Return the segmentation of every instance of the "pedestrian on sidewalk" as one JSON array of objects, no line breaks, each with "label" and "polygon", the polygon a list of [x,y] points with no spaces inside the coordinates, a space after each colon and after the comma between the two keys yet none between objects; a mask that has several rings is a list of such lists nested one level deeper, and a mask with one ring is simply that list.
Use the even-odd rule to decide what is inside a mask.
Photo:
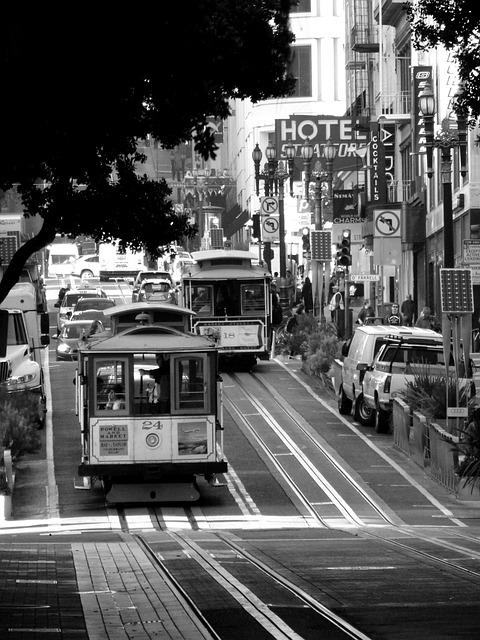
[{"label": "pedestrian on sidewalk", "polygon": [[308,316],[313,310],[313,298],[312,285],[309,277],[307,276],[305,279],[302,289],[302,295],[303,303],[305,308],[305,312]]},{"label": "pedestrian on sidewalk", "polygon": [[364,302],[364,305],[360,311],[357,317],[357,324],[364,325],[367,318],[370,317],[375,317],[375,313],[373,309],[370,304],[370,302],[367,298]]},{"label": "pedestrian on sidewalk", "polygon": [[403,318],[399,310],[399,304],[392,304],[391,313],[386,316],[385,320],[388,325],[400,326],[403,325]]},{"label": "pedestrian on sidewalk", "polygon": [[402,303],[400,311],[404,319],[404,326],[414,326],[415,303],[412,299],[411,294],[408,294],[406,299]]}]

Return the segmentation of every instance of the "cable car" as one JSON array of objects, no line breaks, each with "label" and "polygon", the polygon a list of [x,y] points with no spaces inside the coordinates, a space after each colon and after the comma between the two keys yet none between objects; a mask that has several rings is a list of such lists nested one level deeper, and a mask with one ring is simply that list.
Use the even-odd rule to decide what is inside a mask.
[{"label": "cable car", "polygon": [[190,319],[192,332],[201,335],[208,335],[214,338],[221,357],[231,359],[235,358],[249,365],[255,365],[257,358],[268,359],[271,328],[272,300],[270,291],[271,275],[265,268],[259,265],[255,255],[247,251],[218,249],[206,251],[194,252],[191,257],[196,261],[183,276],[183,305],[195,313]]},{"label": "cable car", "polygon": [[211,339],[205,336],[187,334],[165,325],[138,324],[117,334],[87,343],[80,348],[76,379],[76,407],[81,432],[82,454],[78,472],[84,483],[77,488],[91,488],[93,480],[102,479],[107,502],[117,503],[144,502],[189,502],[199,499],[197,479],[200,475],[214,486],[220,486],[217,475],[228,471],[223,449],[223,422],[222,381],[218,374],[218,353]]}]

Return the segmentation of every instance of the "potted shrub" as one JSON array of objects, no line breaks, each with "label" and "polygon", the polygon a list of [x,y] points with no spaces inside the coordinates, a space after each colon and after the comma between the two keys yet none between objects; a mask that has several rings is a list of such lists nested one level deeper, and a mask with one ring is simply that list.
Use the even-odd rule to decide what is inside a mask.
[{"label": "potted shrub", "polygon": [[308,349],[308,345],[310,337],[317,329],[318,325],[318,321],[315,317],[301,313],[297,311],[290,318],[295,320],[292,323],[288,322],[285,329],[277,334],[277,339],[276,346],[279,352],[283,355],[288,355],[294,357],[299,355],[303,358]]},{"label": "potted shrub", "polygon": [[[27,391],[6,394],[5,389],[0,386],[0,447],[9,451],[14,462],[26,454],[37,452],[41,444],[40,436],[38,431],[40,427],[38,409],[38,395]],[[5,487],[5,482],[1,486]]]},{"label": "potted shrub", "polygon": [[310,336],[308,342],[308,348],[305,354],[305,362],[304,367],[309,374],[320,378],[324,385],[332,385],[330,373],[335,358],[341,357],[341,347],[342,343],[339,339],[335,329],[330,325],[324,324],[319,326]]},{"label": "potted shrub", "polygon": [[335,358],[340,356],[341,342],[334,327],[330,324],[320,323],[318,319],[313,316],[302,314],[295,314],[295,322],[291,331],[281,331],[277,337],[276,348],[282,354],[294,357],[300,355],[303,362],[303,368],[305,372],[321,379],[324,385],[332,385],[328,375]]},{"label": "potted shrub", "polygon": [[398,397],[410,407],[410,411],[413,416],[410,441],[410,452],[415,461],[425,467],[429,467],[430,474],[449,489],[458,493],[459,478],[474,474],[476,462],[478,475],[478,460],[473,456],[461,455],[463,426],[457,428],[458,419],[447,420],[447,391],[448,393],[448,406],[458,406],[468,407],[470,415],[477,402],[470,395],[470,385],[459,384],[457,379],[440,375],[430,375],[427,366],[414,372],[413,380],[408,382],[404,390],[398,392]]},{"label": "potted shrub", "polygon": [[[468,489],[470,494],[473,494],[474,490],[479,488],[480,482],[480,408],[476,408],[471,414],[465,427],[460,434],[460,441],[456,448],[458,452],[459,465],[456,469],[456,473],[459,480],[459,490],[463,488]],[[464,492],[465,497],[468,497],[468,492]]]},{"label": "potted shrub", "polygon": [[[413,380],[407,381],[405,388],[398,392],[397,396],[410,407],[411,414],[416,411],[424,415],[429,422],[435,421],[445,425],[448,431],[447,408],[447,389],[448,391],[448,406],[457,406],[457,380],[452,376],[447,378],[443,375],[431,374],[428,365],[415,365]],[[472,408],[475,404],[475,398],[470,397],[470,388],[467,384],[459,387],[459,406]]]}]

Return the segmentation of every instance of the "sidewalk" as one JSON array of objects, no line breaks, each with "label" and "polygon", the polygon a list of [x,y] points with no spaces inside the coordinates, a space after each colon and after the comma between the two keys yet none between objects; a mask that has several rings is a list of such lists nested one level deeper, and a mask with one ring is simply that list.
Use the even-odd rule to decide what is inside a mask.
[{"label": "sidewalk", "polygon": [[[24,639],[26,633],[30,637],[61,638],[65,640],[118,640],[152,638],[162,638],[174,640],[205,640],[214,637],[196,616],[185,597],[149,555],[133,539],[124,541],[118,540],[106,543],[78,543],[32,542],[15,544],[0,542],[0,561],[2,569],[0,573],[0,637],[11,640]],[[163,536],[169,538],[167,534],[158,532],[158,540]]]}]

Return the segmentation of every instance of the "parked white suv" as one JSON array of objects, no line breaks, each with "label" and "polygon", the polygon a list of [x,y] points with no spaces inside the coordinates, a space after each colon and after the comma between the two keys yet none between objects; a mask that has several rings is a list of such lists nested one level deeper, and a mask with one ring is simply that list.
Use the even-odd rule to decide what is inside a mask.
[{"label": "parked white suv", "polygon": [[374,424],[375,418],[375,413],[373,408],[365,403],[363,391],[363,384],[365,372],[373,363],[375,357],[383,345],[391,338],[412,337],[435,338],[441,342],[443,336],[430,330],[413,327],[408,327],[384,325],[363,325],[356,328],[351,339],[343,345],[342,352],[343,360],[336,359],[334,363],[334,385],[338,400],[338,409],[340,414],[349,415],[353,409],[354,418],[363,426],[370,426]]},{"label": "parked white suv", "polygon": [[[406,387],[408,381],[413,381],[415,373],[420,373],[427,368],[430,375],[445,375],[445,361],[442,336],[433,332],[428,332],[434,334],[428,337],[412,336],[400,337],[384,344],[379,351],[372,365],[368,367],[363,379],[363,390],[364,402],[374,413],[376,431],[381,433],[388,432],[392,410],[392,400],[398,392]],[[454,370],[454,360],[450,353],[450,360],[448,364],[453,374]],[[471,380],[464,379],[459,385],[471,384]]]}]

